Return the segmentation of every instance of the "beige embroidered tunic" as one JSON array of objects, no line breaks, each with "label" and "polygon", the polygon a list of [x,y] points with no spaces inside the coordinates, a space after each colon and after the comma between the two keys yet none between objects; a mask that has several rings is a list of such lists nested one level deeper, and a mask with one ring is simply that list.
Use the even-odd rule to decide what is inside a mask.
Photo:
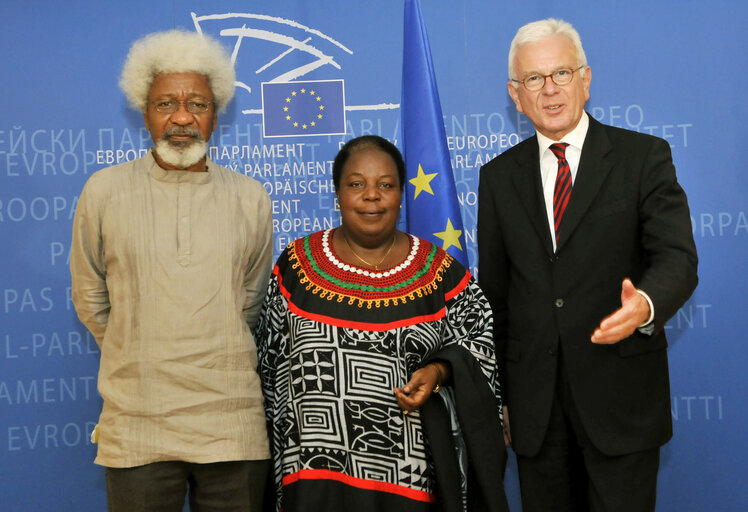
[{"label": "beige embroidered tunic", "polygon": [[253,333],[272,264],[272,225],[270,200],[261,183],[208,161],[208,172],[168,171],[158,167],[150,151],[144,158],[98,171],[86,183],[76,210],[71,251],[72,298],[79,317],[95,337],[101,349],[98,388],[104,403],[99,420],[97,464],[111,467],[131,467],[164,460],[180,460],[201,463],[235,460],[268,459],[269,453]]}]

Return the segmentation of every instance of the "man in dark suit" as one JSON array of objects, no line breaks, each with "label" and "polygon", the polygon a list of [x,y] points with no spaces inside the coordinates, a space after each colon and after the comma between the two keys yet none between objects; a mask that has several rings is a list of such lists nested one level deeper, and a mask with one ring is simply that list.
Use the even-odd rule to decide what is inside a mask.
[{"label": "man in dark suit", "polygon": [[654,511],[660,448],[672,435],[667,357],[664,324],[687,300],[697,284],[697,259],[686,196],[677,181],[668,143],[658,138],[600,124],[584,112],[592,76],[577,31],[566,22],[549,18],[523,26],[510,47],[508,90],[519,112],[527,114],[537,133],[483,166],[480,176],[478,231],[480,283],[495,310],[497,354],[503,355],[502,387],[506,406],[505,439],[516,451],[524,511]]}]

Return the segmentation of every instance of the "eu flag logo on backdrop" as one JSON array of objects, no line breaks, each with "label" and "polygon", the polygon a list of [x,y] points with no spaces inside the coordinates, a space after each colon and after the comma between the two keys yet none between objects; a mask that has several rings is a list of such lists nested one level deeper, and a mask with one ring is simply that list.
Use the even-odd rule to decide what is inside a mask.
[{"label": "eu flag logo on backdrop", "polygon": [[441,247],[466,267],[468,263],[462,221],[448,148],[446,142],[446,136],[427,34],[417,0],[405,0],[403,74],[401,106],[402,141],[406,170],[406,215],[408,231]]},{"label": "eu flag logo on backdrop", "polygon": [[334,135],[345,134],[344,84],[342,80],[327,80],[323,81],[262,82],[263,124],[265,137],[317,135]]}]

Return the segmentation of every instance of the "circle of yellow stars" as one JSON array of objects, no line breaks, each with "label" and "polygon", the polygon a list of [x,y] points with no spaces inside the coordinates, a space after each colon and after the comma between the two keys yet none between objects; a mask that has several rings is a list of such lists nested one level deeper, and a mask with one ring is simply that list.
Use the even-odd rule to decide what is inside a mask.
[{"label": "circle of yellow stars", "polygon": [[[317,115],[317,120],[321,120],[323,117],[323,112],[325,108],[324,104],[321,103],[322,99],[313,89],[308,91],[306,88],[301,88],[298,92],[295,90],[291,92],[290,96],[286,97],[285,102],[286,104],[290,104],[292,102],[292,98],[296,98],[300,95],[304,95],[308,93],[310,96],[314,97],[315,101],[320,102],[318,108],[319,112]],[[309,122],[300,122],[292,118],[290,114],[288,105],[285,105],[282,110],[286,113],[285,118],[287,121],[291,122],[294,127],[300,127],[304,130],[316,126],[316,120],[312,120]]]}]

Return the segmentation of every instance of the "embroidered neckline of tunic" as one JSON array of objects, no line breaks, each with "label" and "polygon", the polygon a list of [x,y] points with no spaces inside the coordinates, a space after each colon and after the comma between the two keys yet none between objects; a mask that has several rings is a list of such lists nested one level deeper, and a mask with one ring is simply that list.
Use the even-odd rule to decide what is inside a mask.
[{"label": "embroidered neckline of tunic", "polygon": [[409,235],[411,249],[408,255],[404,261],[396,266],[383,272],[375,272],[340,261],[335,255],[329,245],[329,241],[333,231],[331,228],[322,233],[322,245],[323,251],[328,260],[342,270],[353,273],[376,278],[380,278],[387,277],[410,266],[418,251],[420,243],[420,240],[412,235]]},{"label": "embroidered neckline of tunic", "polygon": [[292,267],[297,273],[300,283],[306,285],[306,289],[322,298],[343,302],[346,298],[349,305],[358,302],[358,306],[374,307],[389,306],[391,302],[395,305],[428,295],[437,289],[444,273],[451,265],[452,257],[432,244],[423,245],[418,238],[411,235],[411,250],[407,258],[399,265],[383,272],[374,273],[342,262],[336,257],[328,242],[334,229],[329,229],[322,232],[314,233],[288,245],[289,259]]}]

